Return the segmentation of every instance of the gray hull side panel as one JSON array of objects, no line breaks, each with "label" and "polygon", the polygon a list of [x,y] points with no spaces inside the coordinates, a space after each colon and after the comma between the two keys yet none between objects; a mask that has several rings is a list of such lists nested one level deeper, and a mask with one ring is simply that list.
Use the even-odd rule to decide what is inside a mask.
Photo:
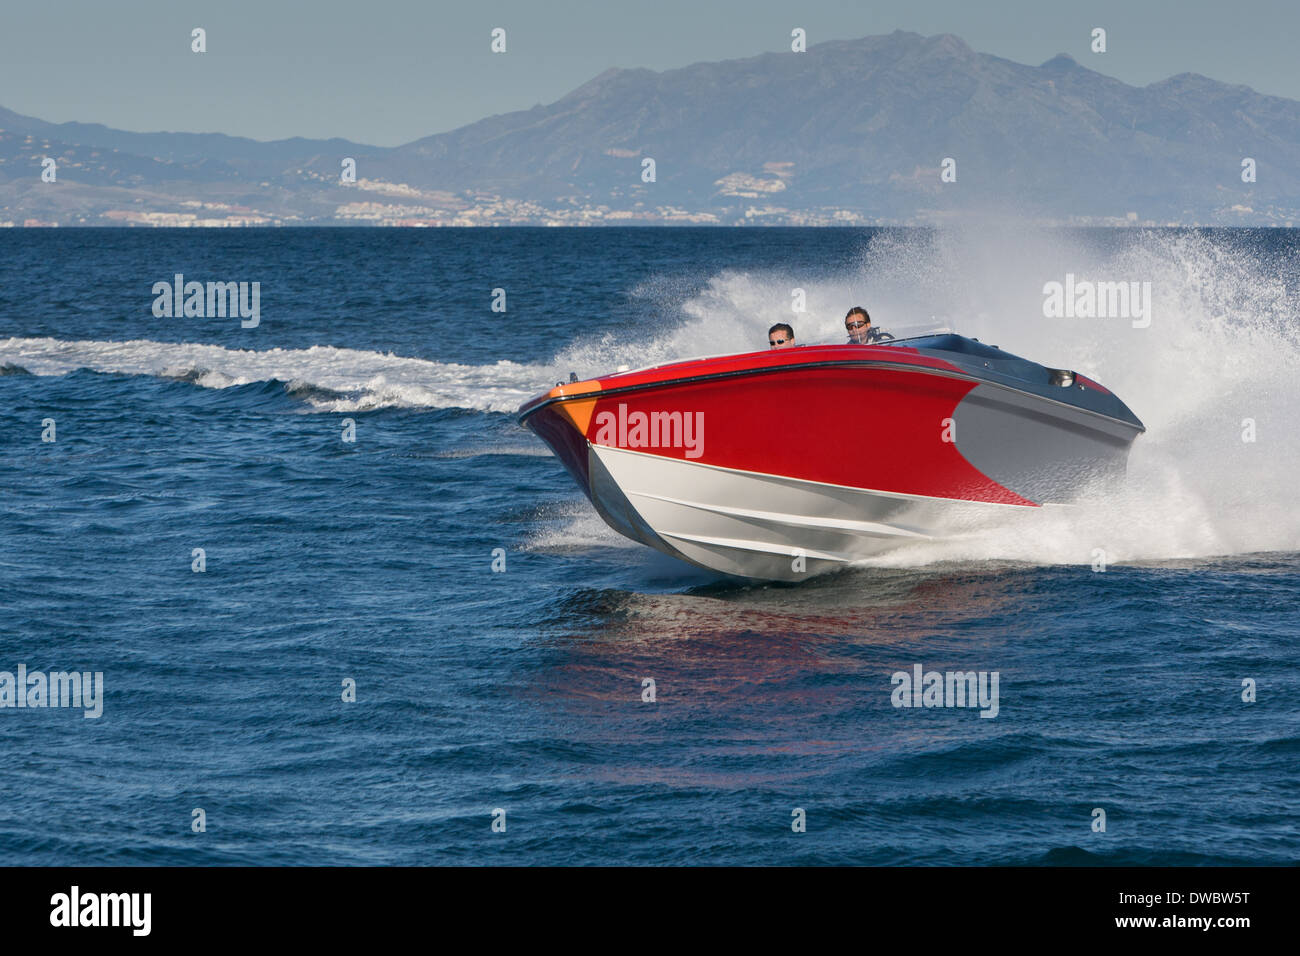
[{"label": "gray hull side panel", "polygon": [[1050,404],[1035,396],[983,384],[971,390],[954,413],[956,446],[959,452],[979,470],[1007,488],[1036,503],[1068,503],[1091,489],[1102,489],[1124,477],[1129,449],[1139,431],[1127,424],[1060,404]]}]

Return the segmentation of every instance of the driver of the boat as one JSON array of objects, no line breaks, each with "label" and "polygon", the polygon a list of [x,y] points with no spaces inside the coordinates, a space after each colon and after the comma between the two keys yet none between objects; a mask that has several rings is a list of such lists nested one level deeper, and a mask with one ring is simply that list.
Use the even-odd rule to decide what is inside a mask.
[{"label": "driver of the boat", "polygon": [[884,331],[872,328],[872,321],[866,309],[859,307],[853,307],[845,316],[845,326],[849,336],[849,344],[871,344],[884,340],[893,339],[892,335]]},{"label": "driver of the boat", "polygon": [[768,333],[769,347],[776,348],[789,347],[794,345],[794,331],[790,325],[783,323],[778,323],[770,328]]}]

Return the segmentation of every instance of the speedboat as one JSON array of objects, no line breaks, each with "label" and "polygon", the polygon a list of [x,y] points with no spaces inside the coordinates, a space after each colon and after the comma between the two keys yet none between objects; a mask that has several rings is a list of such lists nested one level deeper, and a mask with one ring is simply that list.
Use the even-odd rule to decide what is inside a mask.
[{"label": "speedboat", "polygon": [[692,359],[560,384],[520,406],[517,418],[547,443],[605,521],[619,533],[665,553],[710,570],[751,579],[795,581],[868,558],[910,542],[961,533],[1002,512],[1068,503],[1123,478],[1131,444],[1146,428],[1122,401],[1103,386],[1071,370],[1046,367],[958,334],[940,333],[865,345],[815,345]]}]

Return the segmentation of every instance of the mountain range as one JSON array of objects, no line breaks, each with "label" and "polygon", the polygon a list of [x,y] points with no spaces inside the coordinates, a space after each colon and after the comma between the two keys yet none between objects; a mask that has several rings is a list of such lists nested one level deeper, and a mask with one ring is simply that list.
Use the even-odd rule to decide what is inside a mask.
[{"label": "mountain range", "polygon": [[[919,224],[972,213],[1010,214],[1041,222],[1281,225],[1300,220],[1300,103],[1188,73],[1137,88],[1083,66],[1063,53],[1036,67],[977,52],[953,35],[925,36],[901,32],[659,72],[643,69],[609,69],[550,105],[500,115],[391,149],[336,139],[262,142],[219,134],[126,132],[86,123],[52,124],[0,109],[0,221],[23,223],[179,225],[357,223],[387,224],[634,223]],[[355,160],[356,183],[340,182],[345,159]],[[42,161],[56,161],[56,182],[42,182]]]}]

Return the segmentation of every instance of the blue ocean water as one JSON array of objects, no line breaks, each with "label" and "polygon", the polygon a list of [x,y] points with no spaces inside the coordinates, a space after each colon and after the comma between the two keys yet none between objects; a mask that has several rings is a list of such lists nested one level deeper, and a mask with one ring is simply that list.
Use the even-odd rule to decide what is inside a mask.
[{"label": "blue ocean water", "polygon": [[[0,708],[0,864],[1290,864],[1300,860],[1299,516],[1294,508],[1300,351],[1299,232],[1048,232],[985,226],[943,232],[801,229],[0,231],[0,670],[103,672],[103,716],[68,708]],[[763,347],[768,324],[791,320],[801,341],[838,341],[843,311],[863,303],[886,329],[944,324],[1047,364],[1076,368],[1115,390],[1145,422],[1124,494],[914,549],[802,585],[742,585],[672,561],[609,532],[546,449],[509,412],[558,380],[680,357]],[[1151,321],[1047,319],[1042,284],[1071,274],[1151,283]],[[893,707],[891,675],[915,667],[999,673],[999,710]],[[154,316],[153,284],[185,279],[260,282],[260,319]],[[871,415],[845,419],[846,440],[871,441]]]}]

